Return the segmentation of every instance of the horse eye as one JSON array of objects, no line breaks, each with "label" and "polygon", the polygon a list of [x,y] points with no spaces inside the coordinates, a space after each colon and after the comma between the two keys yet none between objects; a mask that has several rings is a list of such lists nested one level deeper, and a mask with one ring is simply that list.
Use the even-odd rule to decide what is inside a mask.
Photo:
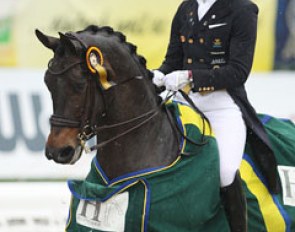
[{"label": "horse eye", "polygon": [[53,62],[53,58],[49,60],[48,64],[48,68],[52,68]]}]

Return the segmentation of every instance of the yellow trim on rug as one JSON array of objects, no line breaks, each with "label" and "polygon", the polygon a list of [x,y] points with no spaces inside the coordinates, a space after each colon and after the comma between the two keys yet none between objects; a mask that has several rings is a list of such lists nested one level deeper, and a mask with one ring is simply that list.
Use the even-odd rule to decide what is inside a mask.
[{"label": "yellow trim on rug", "polygon": [[245,160],[243,160],[240,168],[241,176],[247,185],[247,187],[252,194],[257,198],[258,204],[266,226],[268,232],[286,232],[286,225],[283,217],[280,211],[274,201],[271,195],[266,187],[261,181],[254,171],[251,165]]},{"label": "yellow trim on rug", "polygon": [[[112,184],[109,185],[110,187],[122,182],[123,182],[136,178],[145,176],[159,172],[164,171],[171,168],[177,164],[181,159],[181,156],[178,156],[174,162],[169,165],[162,168],[160,168],[156,170],[148,172],[137,174],[139,175],[136,175],[124,178],[112,183]],[[95,170],[99,171],[98,169]]]},{"label": "yellow trim on rug", "polygon": [[142,221],[141,228],[141,232],[144,232],[145,230],[144,225],[145,227],[145,214],[146,216],[145,211],[146,213],[147,198],[148,188],[145,182],[141,180],[139,181],[144,185],[145,191],[144,198],[144,202],[142,214]]},{"label": "yellow trim on rug", "polygon": [[[190,107],[186,105],[182,104],[179,104],[178,107],[179,107],[181,122],[182,120],[183,125],[192,124],[192,125],[196,125],[202,134],[204,126],[202,117],[198,114]],[[210,130],[210,127],[207,121],[205,119],[205,135],[214,137],[214,134],[212,130]]]},{"label": "yellow trim on rug", "polygon": [[[99,169],[98,169],[96,164],[94,164],[95,168],[97,172],[100,176],[106,185],[108,185],[108,182],[101,173]],[[93,162],[93,161],[92,160],[92,162]]]}]

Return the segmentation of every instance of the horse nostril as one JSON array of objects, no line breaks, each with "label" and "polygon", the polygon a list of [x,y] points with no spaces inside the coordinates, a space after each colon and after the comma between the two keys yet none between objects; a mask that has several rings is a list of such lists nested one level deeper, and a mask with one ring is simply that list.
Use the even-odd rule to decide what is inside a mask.
[{"label": "horse nostril", "polygon": [[48,159],[51,160],[53,159],[55,162],[65,164],[70,163],[72,159],[75,154],[75,148],[71,146],[66,146],[62,148],[56,148],[46,147],[46,149],[45,154]]},{"label": "horse nostril", "polygon": [[53,158],[53,153],[51,149],[47,147],[46,146],[45,154],[48,160],[52,160]]},{"label": "horse nostril", "polygon": [[71,157],[74,155],[75,151],[75,149],[73,147],[69,146],[66,147],[62,149],[61,149],[60,153],[60,157],[62,158],[66,158]]}]

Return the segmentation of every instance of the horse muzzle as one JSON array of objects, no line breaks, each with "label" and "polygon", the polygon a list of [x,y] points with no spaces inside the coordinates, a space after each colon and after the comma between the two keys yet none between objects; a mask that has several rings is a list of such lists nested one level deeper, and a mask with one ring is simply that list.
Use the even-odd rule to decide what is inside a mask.
[{"label": "horse muzzle", "polygon": [[49,160],[53,160],[57,163],[64,164],[74,164],[80,157],[82,153],[82,148],[77,139],[77,135],[79,131],[78,129],[74,128],[60,128],[54,127],[52,128],[51,129],[51,133],[49,134],[46,146],[45,154],[46,156]]},{"label": "horse muzzle", "polygon": [[81,146],[79,146],[75,148],[71,146],[67,146],[60,148],[54,148],[47,146],[45,152],[45,154],[48,160],[53,160],[57,163],[64,164],[73,164],[80,158],[82,153],[82,149]]}]

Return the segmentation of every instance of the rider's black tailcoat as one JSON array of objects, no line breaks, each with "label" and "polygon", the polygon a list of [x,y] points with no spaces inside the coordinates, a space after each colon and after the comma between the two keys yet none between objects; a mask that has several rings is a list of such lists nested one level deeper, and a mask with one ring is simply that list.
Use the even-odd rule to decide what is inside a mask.
[{"label": "rider's black tailcoat", "polygon": [[211,8],[201,20],[198,19],[198,4],[196,0],[188,0],[181,3],[172,22],[171,35],[169,44],[165,59],[159,70],[166,74],[175,70],[192,70],[194,83],[194,91],[203,92],[226,89],[241,110],[248,129],[248,139],[253,145],[255,156],[262,171],[268,180],[269,186],[273,192],[277,192],[279,188],[276,176],[276,163],[270,142],[262,124],[257,117],[255,111],[248,100],[244,85],[251,71],[256,40],[257,28],[257,21],[258,9],[256,5],[249,0],[217,0]]}]

